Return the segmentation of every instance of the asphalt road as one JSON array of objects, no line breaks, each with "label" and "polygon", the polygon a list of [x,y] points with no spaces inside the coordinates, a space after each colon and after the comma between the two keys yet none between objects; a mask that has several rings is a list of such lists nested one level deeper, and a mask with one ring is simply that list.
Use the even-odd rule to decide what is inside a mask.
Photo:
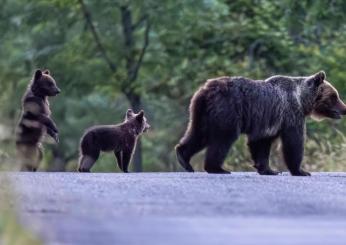
[{"label": "asphalt road", "polygon": [[209,175],[205,173],[152,173],[108,174],[48,173],[8,173],[17,189],[18,211],[25,225],[38,234],[48,244],[66,244],[159,245],[183,244],[190,245],[216,245],[257,244],[273,245],[288,244],[317,245],[346,244],[346,173],[315,173],[312,177],[270,176],[260,176],[255,173],[233,173],[229,175]]}]

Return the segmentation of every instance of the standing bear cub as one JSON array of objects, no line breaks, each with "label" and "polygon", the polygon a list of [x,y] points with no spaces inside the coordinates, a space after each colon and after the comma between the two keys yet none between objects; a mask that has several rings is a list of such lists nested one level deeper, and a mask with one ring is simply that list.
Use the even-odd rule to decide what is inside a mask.
[{"label": "standing bear cub", "polygon": [[101,151],[108,152],[113,151],[116,157],[119,168],[124,172],[128,172],[128,167],[138,138],[142,133],[147,131],[150,127],[142,109],[137,115],[130,109],[128,109],[125,118],[124,122],[116,125],[109,125],[95,126],[87,130],[82,137],[80,144],[80,155],[78,171],[81,172],[90,172],[90,170],[99,157]]},{"label": "standing bear cub", "polygon": [[17,128],[16,143],[17,153],[21,166],[22,170],[31,171],[36,171],[42,158],[43,153],[41,144],[42,138],[46,132],[50,136],[58,143],[58,130],[54,122],[50,117],[51,113],[49,104],[48,97],[55,96],[60,93],[60,89],[57,86],[55,81],[48,70],[42,71],[37,69],[22,99],[22,113]]},{"label": "standing bear cub", "polygon": [[194,95],[190,104],[190,121],[184,136],[176,147],[177,160],[187,171],[194,172],[189,162],[192,156],[207,147],[204,168],[209,173],[230,173],[223,169],[222,165],[230,147],[242,133],[248,135],[248,144],[255,167],[260,175],[273,175],[278,174],[269,167],[269,155],[272,142],[277,138],[281,138],[284,159],[288,169],[293,176],[306,176],[311,174],[301,169],[304,149],[305,117],[310,116],[317,119],[326,118],[338,119],[346,113],[346,106],[340,99],[337,91],[329,82],[325,81],[325,73],[321,71],[311,76],[303,77],[274,76],[264,80],[253,80],[242,77],[224,77],[208,80]]}]

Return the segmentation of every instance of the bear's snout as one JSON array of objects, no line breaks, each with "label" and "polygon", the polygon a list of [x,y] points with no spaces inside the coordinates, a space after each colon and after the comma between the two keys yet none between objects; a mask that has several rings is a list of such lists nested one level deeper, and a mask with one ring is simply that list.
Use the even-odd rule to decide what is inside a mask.
[{"label": "bear's snout", "polygon": [[339,99],[335,107],[336,109],[337,110],[338,110],[341,115],[346,115],[346,105]]},{"label": "bear's snout", "polygon": [[61,90],[58,88],[56,88],[53,92],[53,96],[55,96],[61,93]]}]

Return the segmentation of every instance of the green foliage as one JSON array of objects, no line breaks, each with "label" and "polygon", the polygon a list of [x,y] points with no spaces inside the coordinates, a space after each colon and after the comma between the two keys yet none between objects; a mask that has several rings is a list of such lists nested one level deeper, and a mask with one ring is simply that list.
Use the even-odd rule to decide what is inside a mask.
[{"label": "green foliage", "polygon": [[[20,98],[36,67],[49,68],[64,93],[51,101],[53,116],[59,126],[61,141],[59,145],[47,144],[43,168],[53,170],[75,170],[78,156],[78,142],[85,128],[95,124],[117,123],[121,121],[127,108],[133,106],[132,96],[140,97],[140,107],[144,109],[153,127],[152,131],[143,136],[143,170],[151,171],[164,170],[171,171],[179,169],[175,161],[174,146],[182,135],[187,124],[189,100],[196,89],[208,78],[226,75],[240,75],[260,79],[274,74],[307,75],[322,69],[326,71],[328,79],[339,89],[341,97],[345,98],[346,92],[345,78],[346,72],[343,65],[346,61],[345,2],[341,0],[331,1],[286,0],[282,1],[257,0],[179,1],[168,0],[162,1],[101,1],[83,0],[105,53],[97,43],[85,16],[80,0],[71,1],[63,0],[15,0],[7,1],[3,0],[0,12],[0,57],[0,122],[0,126],[8,128],[7,132],[12,132],[0,138],[0,159],[9,159],[13,151],[9,142],[13,141],[13,129],[20,112]],[[345,141],[343,133],[346,128],[346,121],[335,122],[325,121],[319,123],[308,121],[305,161],[312,170],[345,170],[346,156],[343,152]],[[251,162],[246,144],[246,138],[242,137],[233,148],[226,163],[231,170],[249,170]],[[118,171],[111,153],[101,157],[94,171]],[[124,31],[124,7],[132,13],[132,45],[127,46]],[[148,42],[137,77],[131,79],[132,66],[139,60],[145,43],[147,23],[150,23]],[[280,154],[278,150],[271,158],[276,165],[282,167]],[[194,159],[195,166],[202,170],[203,152]]]}]

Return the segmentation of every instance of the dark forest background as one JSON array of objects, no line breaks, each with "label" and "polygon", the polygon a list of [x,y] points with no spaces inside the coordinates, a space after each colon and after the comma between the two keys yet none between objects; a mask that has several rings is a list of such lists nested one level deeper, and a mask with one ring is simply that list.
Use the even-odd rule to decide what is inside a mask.
[{"label": "dark forest background", "polygon": [[[75,171],[77,162],[79,139],[85,128],[97,124],[109,124],[121,122],[128,107],[137,111],[143,108],[153,129],[142,137],[131,166],[136,171],[172,171],[181,170],[175,159],[174,146],[183,134],[187,124],[189,100],[194,92],[206,79],[226,75],[233,76],[238,75],[261,79],[277,74],[298,75],[308,75],[325,69],[329,81],[338,89],[342,98],[346,99],[346,14],[346,2],[342,0],[286,0],[278,1],[256,0],[183,0],[145,0],[122,1],[108,0],[0,0],[0,164],[12,164],[14,153],[13,132],[20,113],[20,99],[36,68],[46,68],[50,70],[62,91],[61,95],[50,100],[54,118],[60,130],[60,144],[54,145],[47,139],[44,161],[41,165],[42,169],[52,171]],[[308,119],[305,164],[306,169],[329,171],[346,170],[345,136],[346,120],[315,122]],[[246,145],[246,140],[243,136],[230,152],[225,165],[231,170],[251,170],[251,162]],[[117,171],[113,154],[104,154],[95,166],[93,171]],[[283,166],[279,151],[280,143],[276,143],[272,157],[273,164],[283,170]],[[195,168],[202,169],[203,152],[193,159]]]}]

